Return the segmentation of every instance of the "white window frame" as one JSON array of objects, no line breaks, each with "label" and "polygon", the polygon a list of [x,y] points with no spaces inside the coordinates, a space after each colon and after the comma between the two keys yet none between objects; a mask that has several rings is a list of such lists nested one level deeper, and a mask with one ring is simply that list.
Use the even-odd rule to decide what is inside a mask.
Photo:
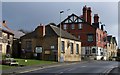
[{"label": "white window frame", "polygon": [[64,31],[65,30],[67,29],[67,25],[65,23],[63,26]]},{"label": "white window frame", "polygon": [[82,29],[82,24],[78,24],[78,29]]}]

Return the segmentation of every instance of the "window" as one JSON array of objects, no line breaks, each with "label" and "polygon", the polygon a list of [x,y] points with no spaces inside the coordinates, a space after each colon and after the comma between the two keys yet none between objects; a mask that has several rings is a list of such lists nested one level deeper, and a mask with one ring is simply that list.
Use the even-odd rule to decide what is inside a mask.
[{"label": "window", "polygon": [[89,54],[89,50],[87,48],[85,52],[86,55]]},{"label": "window", "polygon": [[96,49],[94,47],[92,50],[92,53],[96,53]]},{"label": "window", "polygon": [[96,35],[96,41],[98,41],[98,32]]},{"label": "window", "polygon": [[75,25],[73,23],[71,26],[71,29],[75,29]]},{"label": "window", "polygon": [[78,29],[82,29],[82,24],[78,24]]},{"label": "window", "polygon": [[32,50],[32,42],[30,41],[26,41],[26,49],[28,50]]},{"label": "window", "polygon": [[52,46],[51,45],[51,49],[54,49],[56,47]]},{"label": "window", "polygon": [[78,35],[79,40],[80,39],[80,35]]},{"label": "window", "polygon": [[0,37],[2,37],[2,31],[0,31]]},{"label": "window", "polygon": [[76,44],[76,54],[79,54],[79,44]]},{"label": "window", "polygon": [[63,40],[61,43],[61,52],[64,52],[65,46],[63,45],[65,45]]},{"label": "window", "polygon": [[88,42],[93,42],[93,34],[88,34]]},{"label": "window", "polygon": [[2,44],[0,44],[0,52],[2,52]]},{"label": "window", "polygon": [[70,46],[71,46],[70,49],[72,55],[73,53],[73,44],[72,42]]},{"label": "window", "polygon": [[7,34],[7,39],[11,38],[10,37],[10,34]]},{"label": "window", "polygon": [[62,25],[64,26],[64,30],[66,30],[67,29],[67,25],[66,24]]}]

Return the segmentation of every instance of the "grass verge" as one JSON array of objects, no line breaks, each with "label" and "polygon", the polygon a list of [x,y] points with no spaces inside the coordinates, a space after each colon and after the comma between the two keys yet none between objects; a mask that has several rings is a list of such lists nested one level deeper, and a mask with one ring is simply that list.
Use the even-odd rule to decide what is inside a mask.
[{"label": "grass verge", "polygon": [[[31,66],[38,65],[42,65],[49,64],[56,63],[58,62],[50,61],[39,60],[31,59],[14,59],[17,60],[19,63],[19,65]],[[14,66],[4,65],[0,65],[0,70],[5,70],[15,68],[19,66]],[[25,61],[26,60],[28,61]]]}]

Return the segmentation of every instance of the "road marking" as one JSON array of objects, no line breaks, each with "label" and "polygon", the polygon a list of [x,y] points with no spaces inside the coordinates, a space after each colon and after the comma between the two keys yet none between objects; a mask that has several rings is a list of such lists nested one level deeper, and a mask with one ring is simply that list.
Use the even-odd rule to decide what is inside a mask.
[{"label": "road marking", "polygon": [[62,73],[64,72],[59,72]]},{"label": "road marking", "polygon": [[74,68],[70,69],[67,71],[71,71],[76,69]]}]

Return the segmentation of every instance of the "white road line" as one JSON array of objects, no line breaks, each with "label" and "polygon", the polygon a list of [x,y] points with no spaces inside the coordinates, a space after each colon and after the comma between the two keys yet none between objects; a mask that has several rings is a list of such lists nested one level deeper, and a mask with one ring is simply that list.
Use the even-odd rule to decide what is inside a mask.
[{"label": "white road line", "polygon": [[59,72],[62,73],[64,72]]},{"label": "white road line", "polygon": [[71,71],[76,69],[74,68],[70,69],[67,71]]}]

